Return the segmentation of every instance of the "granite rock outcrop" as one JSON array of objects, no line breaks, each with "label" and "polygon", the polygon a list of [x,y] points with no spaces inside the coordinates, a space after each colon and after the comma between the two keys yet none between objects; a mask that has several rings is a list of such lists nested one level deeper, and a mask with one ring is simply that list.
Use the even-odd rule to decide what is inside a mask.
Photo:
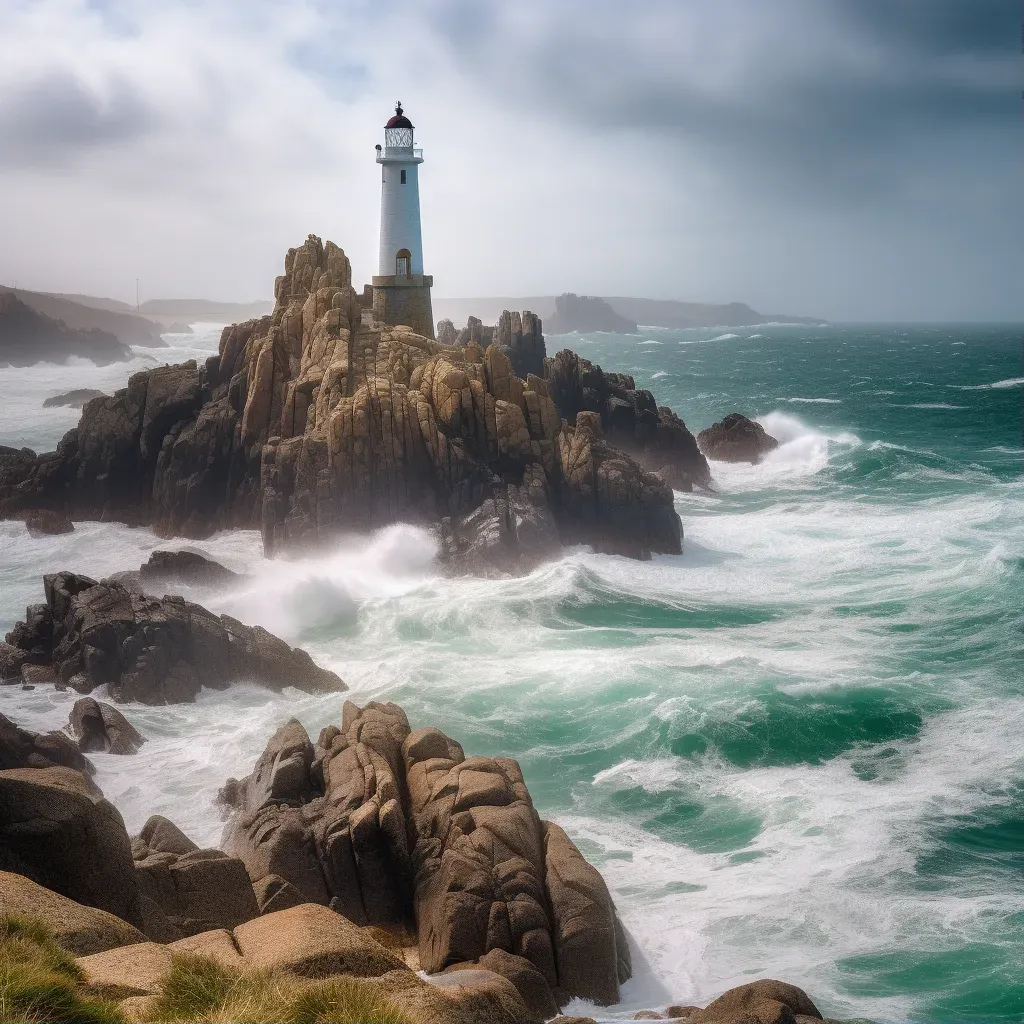
[{"label": "granite rock outcrop", "polygon": [[233,812],[222,843],[225,852],[242,859],[255,883],[272,874],[288,882],[309,902],[328,904],[358,925],[416,926],[421,967],[431,973],[460,964],[473,964],[497,949],[526,961],[523,970],[542,979],[556,1004],[577,995],[606,1004],[618,1001],[619,987],[631,974],[629,948],[606,885],[559,827],[539,819],[515,760],[466,756],[459,744],[435,728],[413,730],[399,706],[372,702],[361,709],[346,701],[341,725],[324,728],[315,744],[296,720],[278,729],[250,776],[227,782],[221,797]]},{"label": "granite rock outcrop", "polygon": [[[492,329],[472,319],[463,332],[445,331],[445,344],[375,321],[352,286],[350,262],[340,248],[313,236],[287,254],[273,314],[225,328],[218,353],[200,366],[193,362],[135,373],[122,391],[86,402],[80,422],[50,454],[0,449],[0,516],[47,507],[72,517],[151,525],[160,535],[202,538],[227,527],[260,527],[267,554],[315,547],[340,536],[406,520],[438,528],[446,517],[458,522],[489,500],[506,501],[510,489],[525,486],[544,501],[561,539],[641,558],[680,551],[682,531],[670,490],[652,471],[670,470],[699,485],[711,479],[684,423],[623,375],[604,374],[585,360],[547,357],[540,320],[531,313],[504,312]],[[598,446],[576,433],[576,414],[583,409],[600,413],[605,438]]]},{"label": "granite rock outcrop", "polygon": [[174,596],[159,599],[136,593],[114,580],[97,581],[68,571],[44,576],[45,603],[29,606],[25,618],[6,636],[8,646],[21,652],[26,663],[51,667],[57,685],[86,694],[105,683],[113,700],[158,704],[192,702],[203,686],[223,690],[234,682],[251,682],[278,691],[289,686],[312,693],[342,692],[347,687],[335,673],[317,666],[305,651],[290,646],[261,627],[248,626],[227,615],[217,616],[199,605]]}]

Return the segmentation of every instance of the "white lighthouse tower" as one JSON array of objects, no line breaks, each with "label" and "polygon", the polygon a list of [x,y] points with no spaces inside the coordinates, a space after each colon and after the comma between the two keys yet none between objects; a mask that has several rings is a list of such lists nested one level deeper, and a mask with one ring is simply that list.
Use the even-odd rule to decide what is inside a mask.
[{"label": "white lighthouse tower", "polygon": [[418,167],[423,161],[422,150],[414,148],[414,126],[397,103],[394,116],[385,124],[385,146],[376,145],[376,162],[381,165],[382,179],[380,235],[378,274],[372,278],[374,319],[387,324],[406,324],[418,333],[434,338],[430,291],[433,277],[424,275],[418,182]]}]

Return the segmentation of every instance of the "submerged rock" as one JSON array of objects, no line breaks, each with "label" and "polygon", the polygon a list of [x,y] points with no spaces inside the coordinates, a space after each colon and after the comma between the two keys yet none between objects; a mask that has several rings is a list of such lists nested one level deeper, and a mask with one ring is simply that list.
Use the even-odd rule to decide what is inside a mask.
[{"label": "submerged rock", "polygon": [[577,995],[605,1004],[618,1001],[619,986],[631,973],[628,945],[605,884],[560,828],[538,818],[516,762],[505,758],[466,757],[459,744],[434,728],[413,731],[399,706],[372,702],[362,709],[346,701],[341,726],[324,729],[315,745],[296,720],[278,730],[249,777],[227,782],[221,797],[234,811],[224,834],[224,851],[242,859],[255,883],[270,875],[286,880],[308,901],[328,905],[359,925],[417,926],[421,968],[434,973],[455,965],[479,967],[484,956],[531,990],[530,1003],[551,1007]]},{"label": "submerged rock", "polygon": [[769,452],[778,447],[779,441],[768,434],[760,424],[738,413],[730,413],[721,420],[697,434],[697,442],[702,452],[709,458],[720,461],[757,463]]},{"label": "submerged rock", "polygon": [[59,684],[85,694],[105,683],[115,702],[134,700],[148,704],[193,702],[203,686],[222,690],[234,682],[252,682],[277,691],[289,686],[315,693],[339,692],[347,688],[336,674],[317,666],[304,650],[293,648],[261,627],[250,627],[227,615],[218,616],[180,597],[154,598],[132,592],[112,579],[102,582],[67,572],[44,576],[46,604],[30,606],[25,619],[6,635],[8,644],[24,651],[29,662],[52,666]]}]

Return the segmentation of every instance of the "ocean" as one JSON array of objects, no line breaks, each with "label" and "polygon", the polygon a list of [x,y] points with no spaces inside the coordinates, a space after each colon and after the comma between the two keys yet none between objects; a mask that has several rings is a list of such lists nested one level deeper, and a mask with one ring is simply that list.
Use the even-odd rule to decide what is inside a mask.
[{"label": "ocean", "polygon": [[[311,560],[267,561],[256,532],[224,533],[204,542],[161,541],[147,530],[84,522],[70,535],[31,540],[20,523],[0,522],[0,634],[42,597],[41,574],[66,568],[98,576],[139,566],[155,548],[191,547],[251,576],[243,586],[203,603],[275,631],[343,675],[356,702],[382,698],[402,703],[415,727],[437,724],[473,753],[516,757],[541,815],[560,823],[604,874],[633,943],[635,972],[620,1005],[598,1016],[625,1019],[641,1008],[706,1001],[729,987],[767,975],[803,986],[826,1015],[889,1021],[1020,1021],[1024,1016],[1024,539],[1022,328],[1010,326],[768,326],[710,330],[641,329],[639,335],[548,337],[549,355],[567,345],[609,370],[630,373],[697,431],[733,410],[757,418],[782,444],[758,466],[712,463],[716,494],[675,494],[685,533],[684,554],[641,563],[575,548],[523,579],[444,579],[437,573],[431,534],[403,524],[345,542]],[[152,812],[166,814],[201,844],[217,844],[223,825],[213,799],[227,776],[247,774],[275,727],[294,715],[312,732],[340,719],[343,696],[276,695],[241,685],[186,706],[122,709],[150,740],[135,758],[95,754],[99,783],[134,832]],[[115,389],[140,368],[214,352],[220,328],[201,323],[166,350],[141,350],[131,364],[50,366],[0,370],[0,443],[48,451],[77,420],[77,410],[41,408],[44,398],[72,388]],[[35,730],[63,726],[75,694],[0,687],[0,712]],[[578,1000],[566,1012],[595,1012]]]}]

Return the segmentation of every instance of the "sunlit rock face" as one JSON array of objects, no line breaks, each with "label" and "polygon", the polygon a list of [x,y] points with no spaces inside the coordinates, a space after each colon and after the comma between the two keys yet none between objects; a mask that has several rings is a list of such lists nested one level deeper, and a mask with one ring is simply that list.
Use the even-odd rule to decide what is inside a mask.
[{"label": "sunlit rock face", "polygon": [[[503,567],[523,556],[527,562],[550,550],[552,529],[561,540],[639,558],[681,550],[681,527],[667,483],[651,470],[674,469],[688,481],[702,482],[707,467],[684,423],[625,377],[607,373],[567,351],[548,359],[540,319],[531,313],[505,312],[492,329],[472,320],[464,332],[445,331],[445,345],[400,326],[381,325],[352,285],[350,263],[341,248],[313,236],[287,254],[272,315],[224,328],[219,353],[200,366],[193,362],[136,373],[123,391],[87,402],[79,426],[67,434],[53,454],[0,453],[0,512],[50,507],[73,516],[151,525],[162,535],[201,538],[228,527],[260,527],[267,553],[310,549],[341,536],[403,521],[436,525],[460,540],[442,550],[495,550]],[[494,535],[493,515],[466,519],[489,500],[505,519],[497,532],[509,543],[474,545],[475,522]],[[538,527],[518,530],[507,509],[527,510],[523,520]],[[579,412],[594,412],[584,430],[576,423]]]}]

